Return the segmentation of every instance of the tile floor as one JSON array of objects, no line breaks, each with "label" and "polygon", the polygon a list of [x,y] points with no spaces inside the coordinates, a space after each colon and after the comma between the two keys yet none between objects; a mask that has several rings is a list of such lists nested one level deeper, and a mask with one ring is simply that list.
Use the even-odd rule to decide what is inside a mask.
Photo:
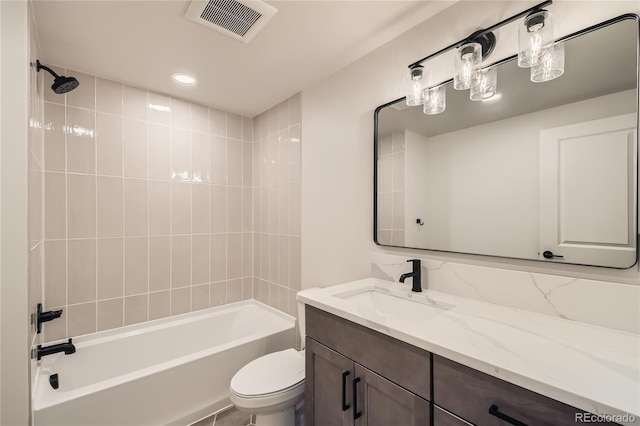
[{"label": "tile floor", "polygon": [[253,426],[253,420],[252,415],[241,412],[234,407],[233,407],[224,411],[211,416],[199,421],[190,426]]}]

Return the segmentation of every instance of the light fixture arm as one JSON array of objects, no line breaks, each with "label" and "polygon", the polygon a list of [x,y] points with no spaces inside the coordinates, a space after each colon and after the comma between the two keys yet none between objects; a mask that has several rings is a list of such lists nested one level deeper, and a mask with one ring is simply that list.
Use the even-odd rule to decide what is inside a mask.
[{"label": "light fixture arm", "polygon": [[473,33],[469,36],[448,46],[417,61],[412,63],[407,67],[411,69],[434,57],[438,56],[448,51],[470,42],[477,42],[481,44],[484,58],[492,52],[495,45],[495,36],[492,31],[500,28],[505,25],[530,14],[540,10],[545,7],[552,4],[553,0],[547,0],[497,23],[485,29],[480,30]]}]

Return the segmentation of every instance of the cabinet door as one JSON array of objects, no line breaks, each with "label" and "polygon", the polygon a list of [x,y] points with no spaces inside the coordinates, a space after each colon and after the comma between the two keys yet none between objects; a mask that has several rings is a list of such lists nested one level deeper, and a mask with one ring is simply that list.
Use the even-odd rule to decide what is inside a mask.
[{"label": "cabinet door", "polygon": [[352,400],[353,362],[347,358],[319,343],[307,337],[306,344],[305,401],[305,426],[345,426],[353,424]]},{"label": "cabinet door", "polygon": [[354,396],[356,402],[353,407],[356,426],[387,426],[391,425],[414,426],[430,426],[430,404],[427,400],[423,399],[356,363],[355,368]]}]

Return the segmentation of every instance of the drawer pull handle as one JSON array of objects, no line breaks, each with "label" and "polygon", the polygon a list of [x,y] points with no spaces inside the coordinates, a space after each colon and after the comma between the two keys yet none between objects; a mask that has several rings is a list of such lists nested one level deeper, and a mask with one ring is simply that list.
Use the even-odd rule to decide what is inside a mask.
[{"label": "drawer pull handle", "polygon": [[362,414],[362,413],[358,411],[357,404],[357,384],[361,379],[356,377],[353,381],[353,401],[354,407],[353,420],[355,420],[359,418]]},{"label": "drawer pull handle", "polygon": [[350,373],[349,371],[346,371],[342,373],[342,411],[344,411],[349,410],[350,406],[346,401],[346,380]]},{"label": "drawer pull handle", "polygon": [[494,404],[489,408],[489,414],[490,414],[514,426],[527,426],[526,424],[519,421],[507,415],[500,412],[498,407]]}]

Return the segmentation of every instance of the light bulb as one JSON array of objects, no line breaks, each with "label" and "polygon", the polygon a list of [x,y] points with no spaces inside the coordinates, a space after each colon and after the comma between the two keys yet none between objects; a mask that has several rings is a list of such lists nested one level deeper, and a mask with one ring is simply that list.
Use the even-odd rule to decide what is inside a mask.
[{"label": "light bulb", "polygon": [[541,53],[540,58],[537,64],[531,67],[530,76],[532,82],[544,82],[552,80],[561,76],[564,72],[564,43],[559,43],[548,47]]},{"label": "light bulb", "polygon": [[527,16],[519,27],[519,41],[518,64],[521,67],[530,67],[536,65],[540,59],[545,49],[553,45],[554,38],[553,23],[553,15],[549,12],[545,10],[540,10]]},{"label": "light bulb", "polygon": [[454,89],[459,90],[466,90],[470,88],[472,80],[476,71],[480,68],[482,60],[482,46],[478,43],[468,43],[463,45],[459,48],[455,57],[454,66]]},{"label": "light bulb", "polygon": [[423,107],[423,112],[428,115],[440,114],[445,111],[446,105],[446,87],[444,84],[439,86],[427,89],[426,92],[426,100]]},{"label": "light bulb", "polygon": [[406,102],[408,106],[415,106],[424,104],[426,96],[425,90],[426,88],[426,72],[423,66],[417,66],[412,68],[411,68],[407,74],[406,83]]},{"label": "light bulb", "polygon": [[488,99],[495,95],[497,90],[497,66],[493,66],[485,69],[478,70],[471,84],[470,99],[474,101],[479,101]]}]

